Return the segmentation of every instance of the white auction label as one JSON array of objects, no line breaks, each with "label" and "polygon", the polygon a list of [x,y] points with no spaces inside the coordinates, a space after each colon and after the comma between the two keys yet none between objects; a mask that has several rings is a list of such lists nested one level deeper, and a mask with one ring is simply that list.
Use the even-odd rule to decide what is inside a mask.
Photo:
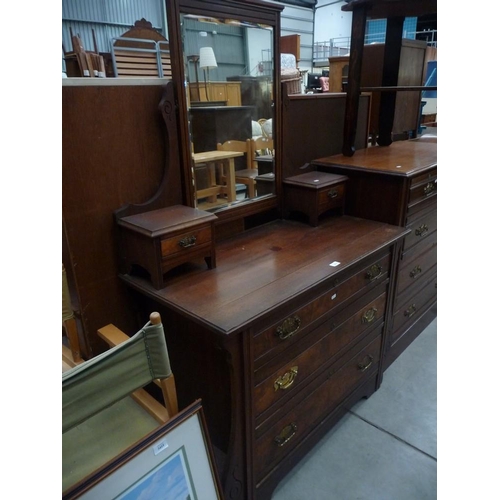
[{"label": "white auction label", "polygon": [[331,263],[330,262],[329,266],[334,267],[338,266],[339,264],[340,266],[340,262],[336,261],[335,261]]},{"label": "white auction label", "polygon": [[168,444],[166,438],[164,438],[153,446],[153,450],[155,455],[157,455],[162,452],[168,448]]}]

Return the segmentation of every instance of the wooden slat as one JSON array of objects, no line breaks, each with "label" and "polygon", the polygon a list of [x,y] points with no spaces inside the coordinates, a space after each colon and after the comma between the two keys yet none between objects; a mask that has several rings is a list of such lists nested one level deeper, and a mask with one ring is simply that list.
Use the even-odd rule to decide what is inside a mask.
[{"label": "wooden slat", "polygon": [[[139,389],[131,394],[131,396],[137,403],[160,423],[165,423],[170,417],[169,412],[166,407],[162,405],[155,399],[143,389]],[[172,415],[175,413],[171,413]]]}]

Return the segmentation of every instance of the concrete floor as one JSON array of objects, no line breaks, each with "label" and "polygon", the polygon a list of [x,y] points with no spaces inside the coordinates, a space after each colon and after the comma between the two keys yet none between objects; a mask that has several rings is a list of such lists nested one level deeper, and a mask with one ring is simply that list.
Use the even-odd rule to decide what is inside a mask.
[{"label": "concrete floor", "polygon": [[424,500],[437,498],[437,321],[436,318],[386,371],[380,389],[367,400],[361,400],[343,418],[280,483],[273,494],[272,500]]}]

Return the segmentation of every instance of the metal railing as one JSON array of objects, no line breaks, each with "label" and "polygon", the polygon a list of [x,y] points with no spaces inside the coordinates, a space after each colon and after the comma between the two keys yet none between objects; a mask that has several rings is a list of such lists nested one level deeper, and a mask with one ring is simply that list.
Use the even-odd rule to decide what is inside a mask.
[{"label": "metal railing", "polygon": [[[313,63],[328,61],[328,57],[332,57],[348,55],[350,51],[351,37],[338,37],[322,42],[315,42],[313,46]],[[411,32],[405,33],[404,36],[406,38],[422,40],[426,41],[428,46],[437,48],[437,30],[425,30],[427,31]],[[372,33],[365,35],[365,44],[382,43],[385,41],[385,33]]]}]

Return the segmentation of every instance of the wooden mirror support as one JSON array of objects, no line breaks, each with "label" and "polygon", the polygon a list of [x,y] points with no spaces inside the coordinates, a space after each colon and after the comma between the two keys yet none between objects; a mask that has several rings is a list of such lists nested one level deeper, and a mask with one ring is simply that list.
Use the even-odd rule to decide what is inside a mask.
[{"label": "wooden mirror support", "polygon": [[[411,86],[397,86],[399,64],[402,40],[403,22],[405,17],[416,17],[437,12],[437,0],[348,0],[348,4],[343,6],[341,10],[352,12],[351,44],[349,62],[346,110],[344,128],[344,142],[342,152],[344,156],[352,156],[356,150],[354,144],[356,136],[359,97],[361,92],[382,92],[379,120],[379,137],[377,142],[381,146],[389,146],[392,142],[392,132],[396,99],[396,92],[401,91],[437,90],[437,87]],[[384,55],[382,86],[378,87],[361,87],[361,74],[366,24],[368,17],[372,19],[387,19],[386,39]]]},{"label": "wooden mirror support", "polygon": [[119,219],[127,216],[134,215],[166,207],[171,204],[171,196],[169,196],[169,189],[178,189],[180,178],[180,161],[178,145],[178,136],[176,119],[174,89],[173,82],[169,81],[164,88],[162,99],[159,104],[159,108],[166,126],[166,139],[165,143],[167,148],[165,164],[161,183],[156,193],[147,202],[140,204],[128,204],[114,211],[115,219]]}]

